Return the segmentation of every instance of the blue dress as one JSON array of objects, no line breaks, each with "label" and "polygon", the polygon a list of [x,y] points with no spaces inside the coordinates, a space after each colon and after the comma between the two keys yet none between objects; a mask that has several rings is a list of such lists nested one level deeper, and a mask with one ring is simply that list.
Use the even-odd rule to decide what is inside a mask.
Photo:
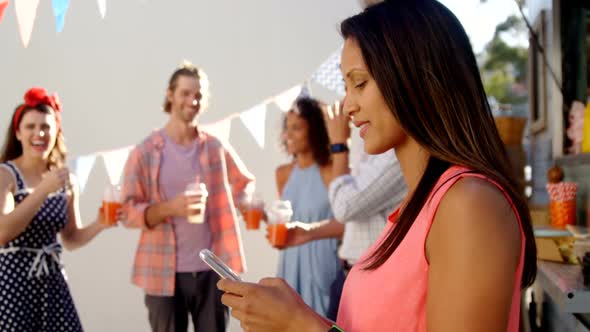
[{"label": "blue dress", "polygon": [[[61,247],[57,242],[57,233],[61,231],[66,224],[67,220],[68,202],[64,189],[48,197],[25,230],[5,246],[0,246],[0,331],[79,332],[83,330],[59,261]],[[9,161],[0,165],[8,169],[14,174],[17,187],[14,194],[15,205],[19,204],[28,196],[29,191],[21,174],[14,164]]]},{"label": "blue dress", "polygon": [[[278,276],[285,279],[301,296],[305,303],[322,316],[326,316],[330,301],[330,287],[341,269],[341,265],[337,253],[339,242],[335,239],[324,239],[314,241],[298,246],[285,249],[281,252],[278,271]],[[309,223],[328,219],[333,217],[329,201],[328,191],[324,183],[318,166],[314,165],[304,169],[294,166],[288,180],[283,189],[282,199],[291,201],[293,212],[292,220]]]}]

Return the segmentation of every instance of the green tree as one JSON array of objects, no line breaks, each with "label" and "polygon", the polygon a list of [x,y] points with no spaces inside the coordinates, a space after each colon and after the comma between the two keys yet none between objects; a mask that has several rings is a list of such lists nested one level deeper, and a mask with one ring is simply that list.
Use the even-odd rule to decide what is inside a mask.
[{"label": "green tree", "polygon": [[526,86],[528,49],[524,47],[518,46],[511,46],[505,41],[503,36],[510,34],[514,36],[526,34],[526,26],[523,20],[519,16],[511,15],[503,22],[497,25],[492,40],[485,46],[483,57],[483,61],[480,66],[484,80],[484,87],[488,95],[496,98],[500,103],[513,104],[521,103],[527,100],[527,96],[522,92],[526,89],[516,89],[515,86]]}]

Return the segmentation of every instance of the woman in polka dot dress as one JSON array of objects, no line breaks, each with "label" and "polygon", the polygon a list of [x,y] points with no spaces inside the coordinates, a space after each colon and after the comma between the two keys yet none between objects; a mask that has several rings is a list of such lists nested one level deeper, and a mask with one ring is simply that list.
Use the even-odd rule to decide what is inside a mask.
[{"label": "woman in polka dot dress", "polygon": [[57,233],[61,234],[62,243],[69,250],[83,246],[108,226],[103,225],[101,213],[95,222],[86,227],[81,227],[78,203],[78,191],[73,177],[64,165],[66,151],[60,124],[61,106],[56,95],[49,96],[43,88],[32,88],[26,93],[24,103],[15,109],[0,160],[0,331],[41,331],[45,332],[62,331],[82,331],[82,327],[60,264],[61,245],[57,241]]}]

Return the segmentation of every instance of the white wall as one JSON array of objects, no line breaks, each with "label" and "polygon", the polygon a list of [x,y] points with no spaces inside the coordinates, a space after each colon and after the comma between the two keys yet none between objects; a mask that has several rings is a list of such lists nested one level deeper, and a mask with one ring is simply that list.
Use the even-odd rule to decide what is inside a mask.
[{"label": "white wall", "polygon": [[[12,1],[0,26],[0,131],[4,133],[13,110],[27,88],[35,84],[59,92],[64,105],[63,123],[71,157],[135,144],[152,129],[162,125],[167,117],[159,111],[167,79],[177,64],[185,58],[205,68],[211,79],[213,97],[210,111],[202,116],[201,123],[209,123],[258,104],[265,99],[308,78],[317,66],[335,50],[341,42],[338,30],[340,20],[358,11],[357,0],[321,0],[280,1],[272,0],[240,1],[218,0],[214,1],[192,0],[161,1],[128,0],[124,1],[108,1],[107,17],[102,21],[95,1],[72,1],[63,32],[56,36],[50,1],[41,1],[30,44],[26,49],[21,45]],[[102,234],[85,248],[64,255],[71,288],[86,331],[148,331],[147,318],[141,290],[129,284],[130,271],[139,232],[118,228]],[[258,186],[267,200],[275,198],[274,168],[286,158],[277,148],[280,111],[271,105],[266,124],[266,149],[260,150],[238,118],[233,120],[230,141],[258,180]],[[243,232],[249,272],[243,277],[251,282],[275,273],[277,254],[266,243],[262,232]],[[102,161],[97,161],[81,200],[82,215],[86,224],[94,218],[107,177]],[[336,95],[314,86],[314,94],[329,101]],[[240,331],[239,326],[232,321],[231,331]]]}]

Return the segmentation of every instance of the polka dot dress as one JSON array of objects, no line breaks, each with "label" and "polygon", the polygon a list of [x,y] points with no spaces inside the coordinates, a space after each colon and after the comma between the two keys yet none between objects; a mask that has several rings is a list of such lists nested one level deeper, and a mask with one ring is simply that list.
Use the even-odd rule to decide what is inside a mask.
[{"label": "polka dot dress", "polygon": [[[82,331],[82,327],[71,296],[62,270],[58,263],[47,254],[44,254],[47,263],[48,273],[28,275],[37,255],[36,252],[19,250],[0,254],[0,332],[35,332]],[[67,198],[63,190],[47,198],[25,231],[2,248],[14,247],[39,249],[57,242],[57,234],[65,225],[67,221]],[[27,187],[20,173],[14,164],[8,162],[0,165],[7,168],[15,175],[17,186],[14,196],[16,205],[22,202],[28,194]]]}]

